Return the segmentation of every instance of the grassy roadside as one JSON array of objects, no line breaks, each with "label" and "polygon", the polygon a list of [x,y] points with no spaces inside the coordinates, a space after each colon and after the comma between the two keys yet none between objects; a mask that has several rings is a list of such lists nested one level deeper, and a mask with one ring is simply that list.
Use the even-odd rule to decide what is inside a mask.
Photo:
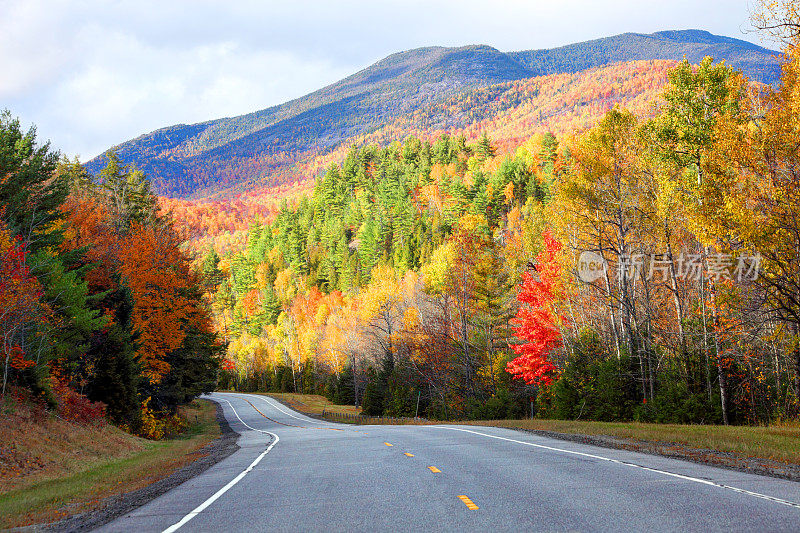
[{"label": "grassy roadside", "polygon": [[[144,487],[164,477],[201,456],[198,450],[219,436],[220,429],[215,416],[216,408],[210,401],[196,400],[182,409],[191,427],[179,437],[164,441],[150,441],[129,435],[110,426],[99,429],[91,428],[66,428],[62,425],[50,426],[50,430],[62,431],[61,435],[49,435],[42,451],[54,453],[65,460],[71,454],[78,459],[59,461],[60,467],[44,466],[27,475],[18,475],[1,484],[0,493],[0,529],[53,521],[93,508],[104,498]],[[75,447],[75,442],[91,441],[95,446],[91,453],[85,453],[85,449]],[[71,441],[54,452],[52,441]]]},{"label": "grassy roadside", "polygon": [[679,444],[699,449],[705,449],[737,454],[752,458],[761,458],[800,465],[800,423],[771,426],[724,426],[702,425],[650,424],[630,422],[606,422],[543,420],[533,420],[500,420],[463,422],[463,424],[527,429],[537,431],[545,431],[571,435],[601,436],[628,439],[659,444]]},{"label": "grassy roadside", "polygon": [[[769,460],[796,465],[800,465],[800,423],[770,426],[766,427],[697,425],[649,424],[630,422],[602,422],[530,419],[512,420],[459,421],[458,424],[528,429],[535,431],[545,431],[570,436],[610,437],[616,439],[628,439],[665,448],[676,446],[734,454],[743,457]],[[335,414],[359,414],[353,406],[335,406],[322,396],[285,393],[268,395],[279,399],[300,412],[320,416],[324,408],[326,413],[335,413],[327,419],[332,421],[357,423],[357,420],[344,420]],[[400,423],[433,423],[429,421],[404,420]],[[370,421],[369,423],[394,423],[388,419]],[[681,453],[690,458],[691,453]]]}]

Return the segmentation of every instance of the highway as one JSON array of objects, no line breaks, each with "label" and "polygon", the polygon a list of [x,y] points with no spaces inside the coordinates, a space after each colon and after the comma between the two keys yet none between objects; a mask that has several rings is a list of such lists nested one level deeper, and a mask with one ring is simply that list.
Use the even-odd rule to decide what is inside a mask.
[{"label": "highway", "polygon": [[239,433],[239,450],[197,477],[98,530],[106,532],[193,531],[723,531],[800,531],[800,483],[726,470],[668,458],[578,444],[500,428],[449,425],[427,426],[354,426],[311,419],[265,396],[231,393],[215,393],[204,397],[220,403],[232,428]]}]

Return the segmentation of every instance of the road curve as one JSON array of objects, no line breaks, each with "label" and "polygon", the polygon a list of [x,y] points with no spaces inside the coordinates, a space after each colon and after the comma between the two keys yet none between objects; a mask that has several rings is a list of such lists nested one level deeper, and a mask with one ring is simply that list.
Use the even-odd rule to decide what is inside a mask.
[{"label": "road curve", "polygon": [[198,476],[136,510],[98,529],[103,532],[210,531],[715,531],[800,531],[800,483],[720,469],[678,460],[551,439],[506,429],[448,425],[434,426],[353,426],[313,420],[265,396],[234,393],[214,393],[206,397],[221,404],[231,427],[240,434],[240,450]]}]

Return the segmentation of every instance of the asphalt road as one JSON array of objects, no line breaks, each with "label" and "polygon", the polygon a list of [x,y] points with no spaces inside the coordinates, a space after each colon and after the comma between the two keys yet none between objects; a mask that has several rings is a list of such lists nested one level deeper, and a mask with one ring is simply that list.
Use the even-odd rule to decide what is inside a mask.
[{"label": "asphalt road", "polygon": [[233,429],[240,433],[240,450],[195,478],[98,530],[111,532],[192,531],[685,531],[800,531],[800,483],[725,470],[667,458],[555,440],[506,429],[462,426],[352,426],[312,420],[269,398],[255,395],[216,393],[207,397],[221,403]]}]

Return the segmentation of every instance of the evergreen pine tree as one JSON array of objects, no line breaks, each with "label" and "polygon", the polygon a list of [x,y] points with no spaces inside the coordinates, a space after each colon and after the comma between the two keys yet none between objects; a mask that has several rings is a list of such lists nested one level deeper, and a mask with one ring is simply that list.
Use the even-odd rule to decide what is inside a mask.
[{"label": "evergreen pine tree", "polygon": [[497,153],[489,138],[485,130],[479,140],[475,150],[478,159],[482,161],[491,157],[492,157]]},{"label": "evergreen pine tree", "polygon": [[60,225],[63,219],[63,213],[59,208],[65,202],[68,192],[68,180],[53,177],[58,163],[58,154],[51,151],[48,143],[37,147],[36,140],[36,132],[34,128],[23,134],[20,128],[19,120],[13,119],[8,111],[2,111],[0,115],[0,185],[0,215],[13,235],[24,240],[31,252],[56,246],[63,240]]},{"label": "evergreen pine tree", "polygon": [[209,291],[214,291],[223,279],[223,275],[219,268],[220,257],[212,246],[204,256],[201,265],[201,273],[203,285]]}]

